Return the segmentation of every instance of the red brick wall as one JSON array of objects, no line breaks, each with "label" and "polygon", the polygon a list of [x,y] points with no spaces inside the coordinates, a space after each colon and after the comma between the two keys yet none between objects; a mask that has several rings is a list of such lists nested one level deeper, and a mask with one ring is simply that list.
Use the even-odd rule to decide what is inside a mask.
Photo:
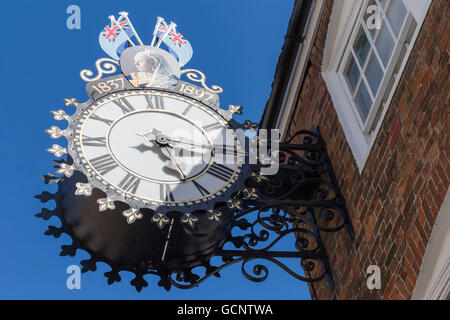
[{"label": "red brick wall", "polygon": [[[310,58],[310,66],[288,129],[288,135],[299,129],[312,129],[319,126],[327,146],[341,188],[346,198],[348,208],[355,230],[355,242],[351,242],[345,231],[334,234],[323,235],[335,283],[335,292],[331,292],[325,280],[315,285],[318,299],[409,299],[415,286],[424,253],[436,218],[449,186],[450,171],[449,164],[450,154],[449,141],[450,123],[448,101],[450,90],[448,55],[448,46],[450,13],[448,1],[434,0],[432,4],[371,152],[364,171],[360,174],[336,113],[325,83],[320,73],[322,57],[333,0],[327,2]],[[381,269],[382,289],[370,291],[366,286],[366,270],[369,265],[378,265]]]}]

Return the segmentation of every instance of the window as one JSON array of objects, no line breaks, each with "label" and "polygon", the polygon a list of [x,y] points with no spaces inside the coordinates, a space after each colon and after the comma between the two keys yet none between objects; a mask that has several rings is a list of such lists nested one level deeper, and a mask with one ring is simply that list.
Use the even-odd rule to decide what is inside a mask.
[{"label": "window", "polygon": [[328,32],[334,37],[328,37],[324,54],[326,58],[323,67],[323,75],[348,141],[361,172],[363,168],[383,118],[388,108],[415,40],[422,24],[431,1],[425,0],[418,2],[414,0],[365,0],[363,1],[349,1],[334,5]]},{"label": "window", "polygon": [[383,90],[386,90],[386,86],[382,86],[383,82],[388,82],[393,73],[396,60],[404,58],[400,56],[402,49],[407,43],[407,37],[411,28],[415,28],[416,23],[401,0],[370,0],[363,8],[361,17],[359,18],[355,28],[355,35],[350,43],[341,74],[344,78],[348,95],[352,102],[351,106],[357,116],[358,122],[363,132],[367,135],[373,127],[374,121],[383,96]]}]

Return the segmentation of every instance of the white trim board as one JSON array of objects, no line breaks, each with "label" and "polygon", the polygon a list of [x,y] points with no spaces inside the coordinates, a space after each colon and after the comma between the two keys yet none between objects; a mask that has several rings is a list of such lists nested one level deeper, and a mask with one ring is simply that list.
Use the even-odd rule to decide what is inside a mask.
[{"label": "white trim board", "polygon": [[449,298],[450,292],[450,187],[446,196],[434,225],[422,262],[420,270],[411,299],[416,300],[424,299],[425,300],[444,300]]}]

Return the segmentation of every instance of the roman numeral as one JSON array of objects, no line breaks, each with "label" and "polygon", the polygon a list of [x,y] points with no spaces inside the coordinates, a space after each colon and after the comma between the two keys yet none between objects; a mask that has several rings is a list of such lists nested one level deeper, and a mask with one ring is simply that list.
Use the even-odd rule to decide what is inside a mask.
[{"label": "roman numeral", "polygon": [[88,118],[95,120],[103,122],[107,125],[110,126],[113,122],[114,121],[102,118],[99,116],[95,114],[93,114]]},{"label": "roman numeral", "polygon": [[210,192],[205,188],[201,185],[195,181],[192,181],[195,186],[198,190],[202,196],[206,196],[210,194]]},{"label": "roman numeral", "polygon": [[231,169],[221,164],[219,164],[215,162],[214,161],[207,173],[224,181],[226,181],[230,180],[234,173],[234,170]]},{"label": "roman numeral", "polygon": [[188,112],[192,109],[193,105],[189,104],[183,112],[182,114],[185,116],[186,116]]},{"label": "roman numeral", "polygon": [[94,158],[90,160],[91,165],[102,175],[106,174],[118,166],[118,165],[115,161],[111,156],[110,154],[107,154],[102,156]]},{"label": "roman numeral", "polygon": [[160,187],[160,199],[164,201],[175,201],[175,199],[171,189],[170,190],[170,186],[165,184],[161,184]]},{"label": "roman numeral", "polygon": [[82,140],[84,146],[88,146],[105,147],[106,145],[106,138],[104,137],[94,137],[96,138],[91,137],[83,136]]},{"label": "roman numeral", "polygon": [[130,112],[135,111],[135,108],[130,104],[126,98],[121,98],[117,100],[113,100],[112,102],[122,109],[123,113],[126,114]]},{"label": "roman numeral", "polygon": [[203,127],[204,130],[207,131],[211,131],[216,129],[220,129],[224,127],[218,122],[216,122],[211,124],[210,124]]},{"label": "roman numeral", "polygon": [[118,184],[119,188],[120,188],[125,191],[131,193],[136,194],[138,187],[140,183],[140,179],[133,175],[129,173],[122,179],[122,181]]},{"label": "roman numeral", "polygon": [[147,101],[148,104],[147,109],[158,109],[163,110],[165,109],[164,102],[164,97],[160,96],[151,96],[145,95],[145,97]]}]

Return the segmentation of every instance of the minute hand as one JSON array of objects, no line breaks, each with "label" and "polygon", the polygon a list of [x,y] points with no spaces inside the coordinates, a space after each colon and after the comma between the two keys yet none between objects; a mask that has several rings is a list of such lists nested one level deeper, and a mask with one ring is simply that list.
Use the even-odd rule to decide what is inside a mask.
[{"label": "minute hand", "polygon": [[206,148],[212,148],[212,146],[208,144],[202,144],[194,142],[191,141],[178,138],[171,138],[167,137],[167,141],[168,140],[172,142],[189,145],[197,147]]},{"label": "minute hand", "polygon": [[168,166],[170,168],[176,170],[180,174],[183,179],[185,179],[187,178],[182,169],[180,165],[172,154],[168,147],[164,146],[166,147],[162,147],[161,150],[167,157],[171,159],[170,161],[172,165]]}]

